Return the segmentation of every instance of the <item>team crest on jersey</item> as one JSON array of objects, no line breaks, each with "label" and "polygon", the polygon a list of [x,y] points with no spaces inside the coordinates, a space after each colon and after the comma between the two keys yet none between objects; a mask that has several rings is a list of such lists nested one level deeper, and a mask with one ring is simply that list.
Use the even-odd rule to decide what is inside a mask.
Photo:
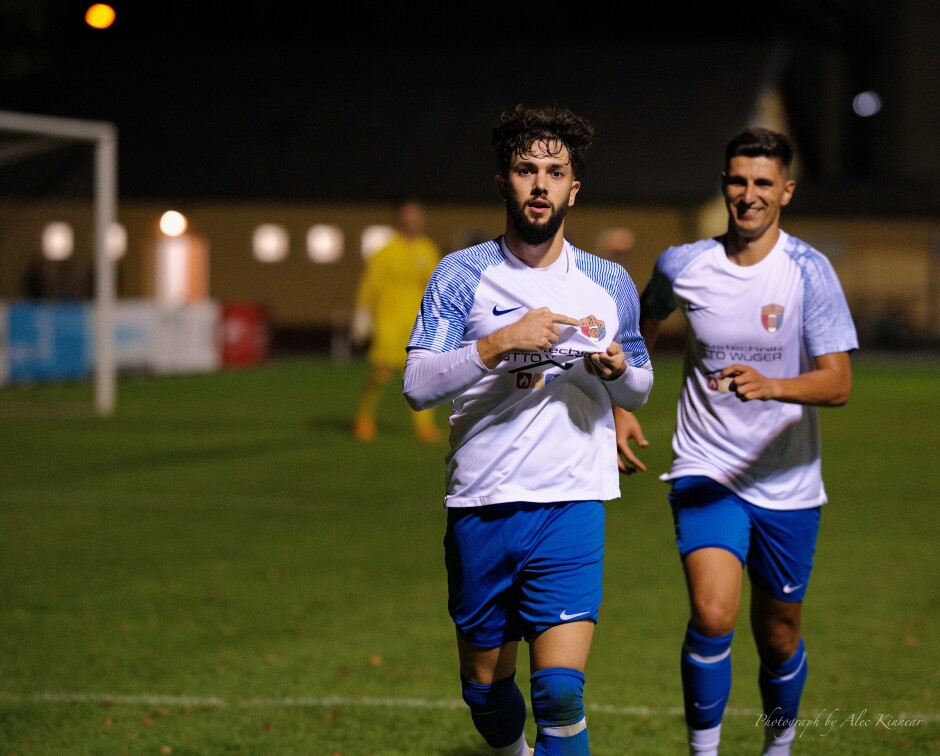
[{"label": "team crest on jersey", "polygon": [[599,341],[603,339],[606,334],[605,322],[592,315],[580,320],[580,330],[584,335],[593,341]]},{"label": "team crest on jersey", "polygon": [[770,333],[774,333],[778,331],[782,325],[783,315],[784,310],[783,306],[773,304],[762,306],[761,313],[761,322],[766,331]]},{"label": "team crest on jersey", "polygon": [[541,373],[520,372],[516,376],[516,387],[522,389],[541,389],[555,377]]}]

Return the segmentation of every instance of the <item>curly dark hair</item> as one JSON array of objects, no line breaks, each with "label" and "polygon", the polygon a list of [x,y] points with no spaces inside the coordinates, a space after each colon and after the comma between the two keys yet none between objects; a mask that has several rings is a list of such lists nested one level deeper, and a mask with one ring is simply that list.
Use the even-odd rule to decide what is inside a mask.
[{"label": "curly dark hair", "polygon": [[789,169],[794,156],[794,148],[789,138],[784,134],[763,127],[751,127],[743,130],[733,137],[726,146],[725,153],[725,165],[726,169],[732,158],[737,156],[752,157],[765,157],[778,160],[784,169]]},{"label": "curly dark hair", "polygon": [[[502,112],[499,124],[493,128],[492,139],[499,175],[505,177],[515,157],[531,153],[533,145],[538,143],[554,156],[560,152],[559,145],[564,145],[570,156],[574,177],[579,179],[584,169],[584,153],[593,141],[594,128],[586,119],[568,109],[555,105],[534,107],[518,104],[511,110]],[[553,141],[557,151],[551,150]]]}]

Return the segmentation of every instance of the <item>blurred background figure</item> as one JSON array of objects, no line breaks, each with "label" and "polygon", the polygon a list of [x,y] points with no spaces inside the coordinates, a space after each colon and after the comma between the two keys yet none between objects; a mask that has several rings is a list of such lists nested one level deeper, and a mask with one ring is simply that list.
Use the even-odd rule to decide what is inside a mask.
[{"label": "blurred background figure", "polygon": [[629,227],[614,227],[606,230],[599,235],[597,246],[598,254],[607,259],[618,262],[626,267],[626,260],[635,247],[636,239],[634,232]]},{"label": "blurred background figure", "polygon": [[[371,441],[377,434],[376,415],[379,402],[390,379],[403,371],[406,355],[405,350],[425,288],[434,269],[441,257],[440,248],[425,233],[425,215],[423,205],[414,199],[399,205],[397,217],[397,231],[386,245],[369,258],[357,290],[351,337],[356,346],[368,345],[367,359],[370,369],[363,387],[353,426],[353,434],[361,441]],[[442,437],[435,423],[434,410],[415,412],[408,407],[413,416],[415,432],[419,442],[436,443]],[[396,390],[396,398],[401,398],[400,390]]]}]

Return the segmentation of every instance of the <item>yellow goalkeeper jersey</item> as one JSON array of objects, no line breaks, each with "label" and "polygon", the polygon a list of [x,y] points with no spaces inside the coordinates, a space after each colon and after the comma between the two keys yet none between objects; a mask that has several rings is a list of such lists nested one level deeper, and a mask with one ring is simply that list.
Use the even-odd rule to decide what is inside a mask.
[{"label": "yellow goalkeeper jersey", "polygon": [[409,240],[397,232],[389,243],[369,258],[357,292],[355,307],[367,309],[372,317],[372,335],[367,359],[375,363],[403,369],[406,357],[405,351],[426,286],[441,256],[439,247],[425,235]]}]

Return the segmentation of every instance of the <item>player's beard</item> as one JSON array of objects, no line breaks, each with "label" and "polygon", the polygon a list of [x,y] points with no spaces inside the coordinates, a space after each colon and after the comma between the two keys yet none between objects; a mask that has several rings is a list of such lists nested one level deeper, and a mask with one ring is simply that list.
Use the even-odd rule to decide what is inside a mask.
[{"label": "player's beard", "polygon": [[536,222],[532,221],[525,215],[525,207],[517,201],[511,193],[507,197],[506,204],[509,218],[520,240],[525,243],[534,246],[540,245],[552,240],[566,218],[567,204],[553,211],[549,218]]}]

